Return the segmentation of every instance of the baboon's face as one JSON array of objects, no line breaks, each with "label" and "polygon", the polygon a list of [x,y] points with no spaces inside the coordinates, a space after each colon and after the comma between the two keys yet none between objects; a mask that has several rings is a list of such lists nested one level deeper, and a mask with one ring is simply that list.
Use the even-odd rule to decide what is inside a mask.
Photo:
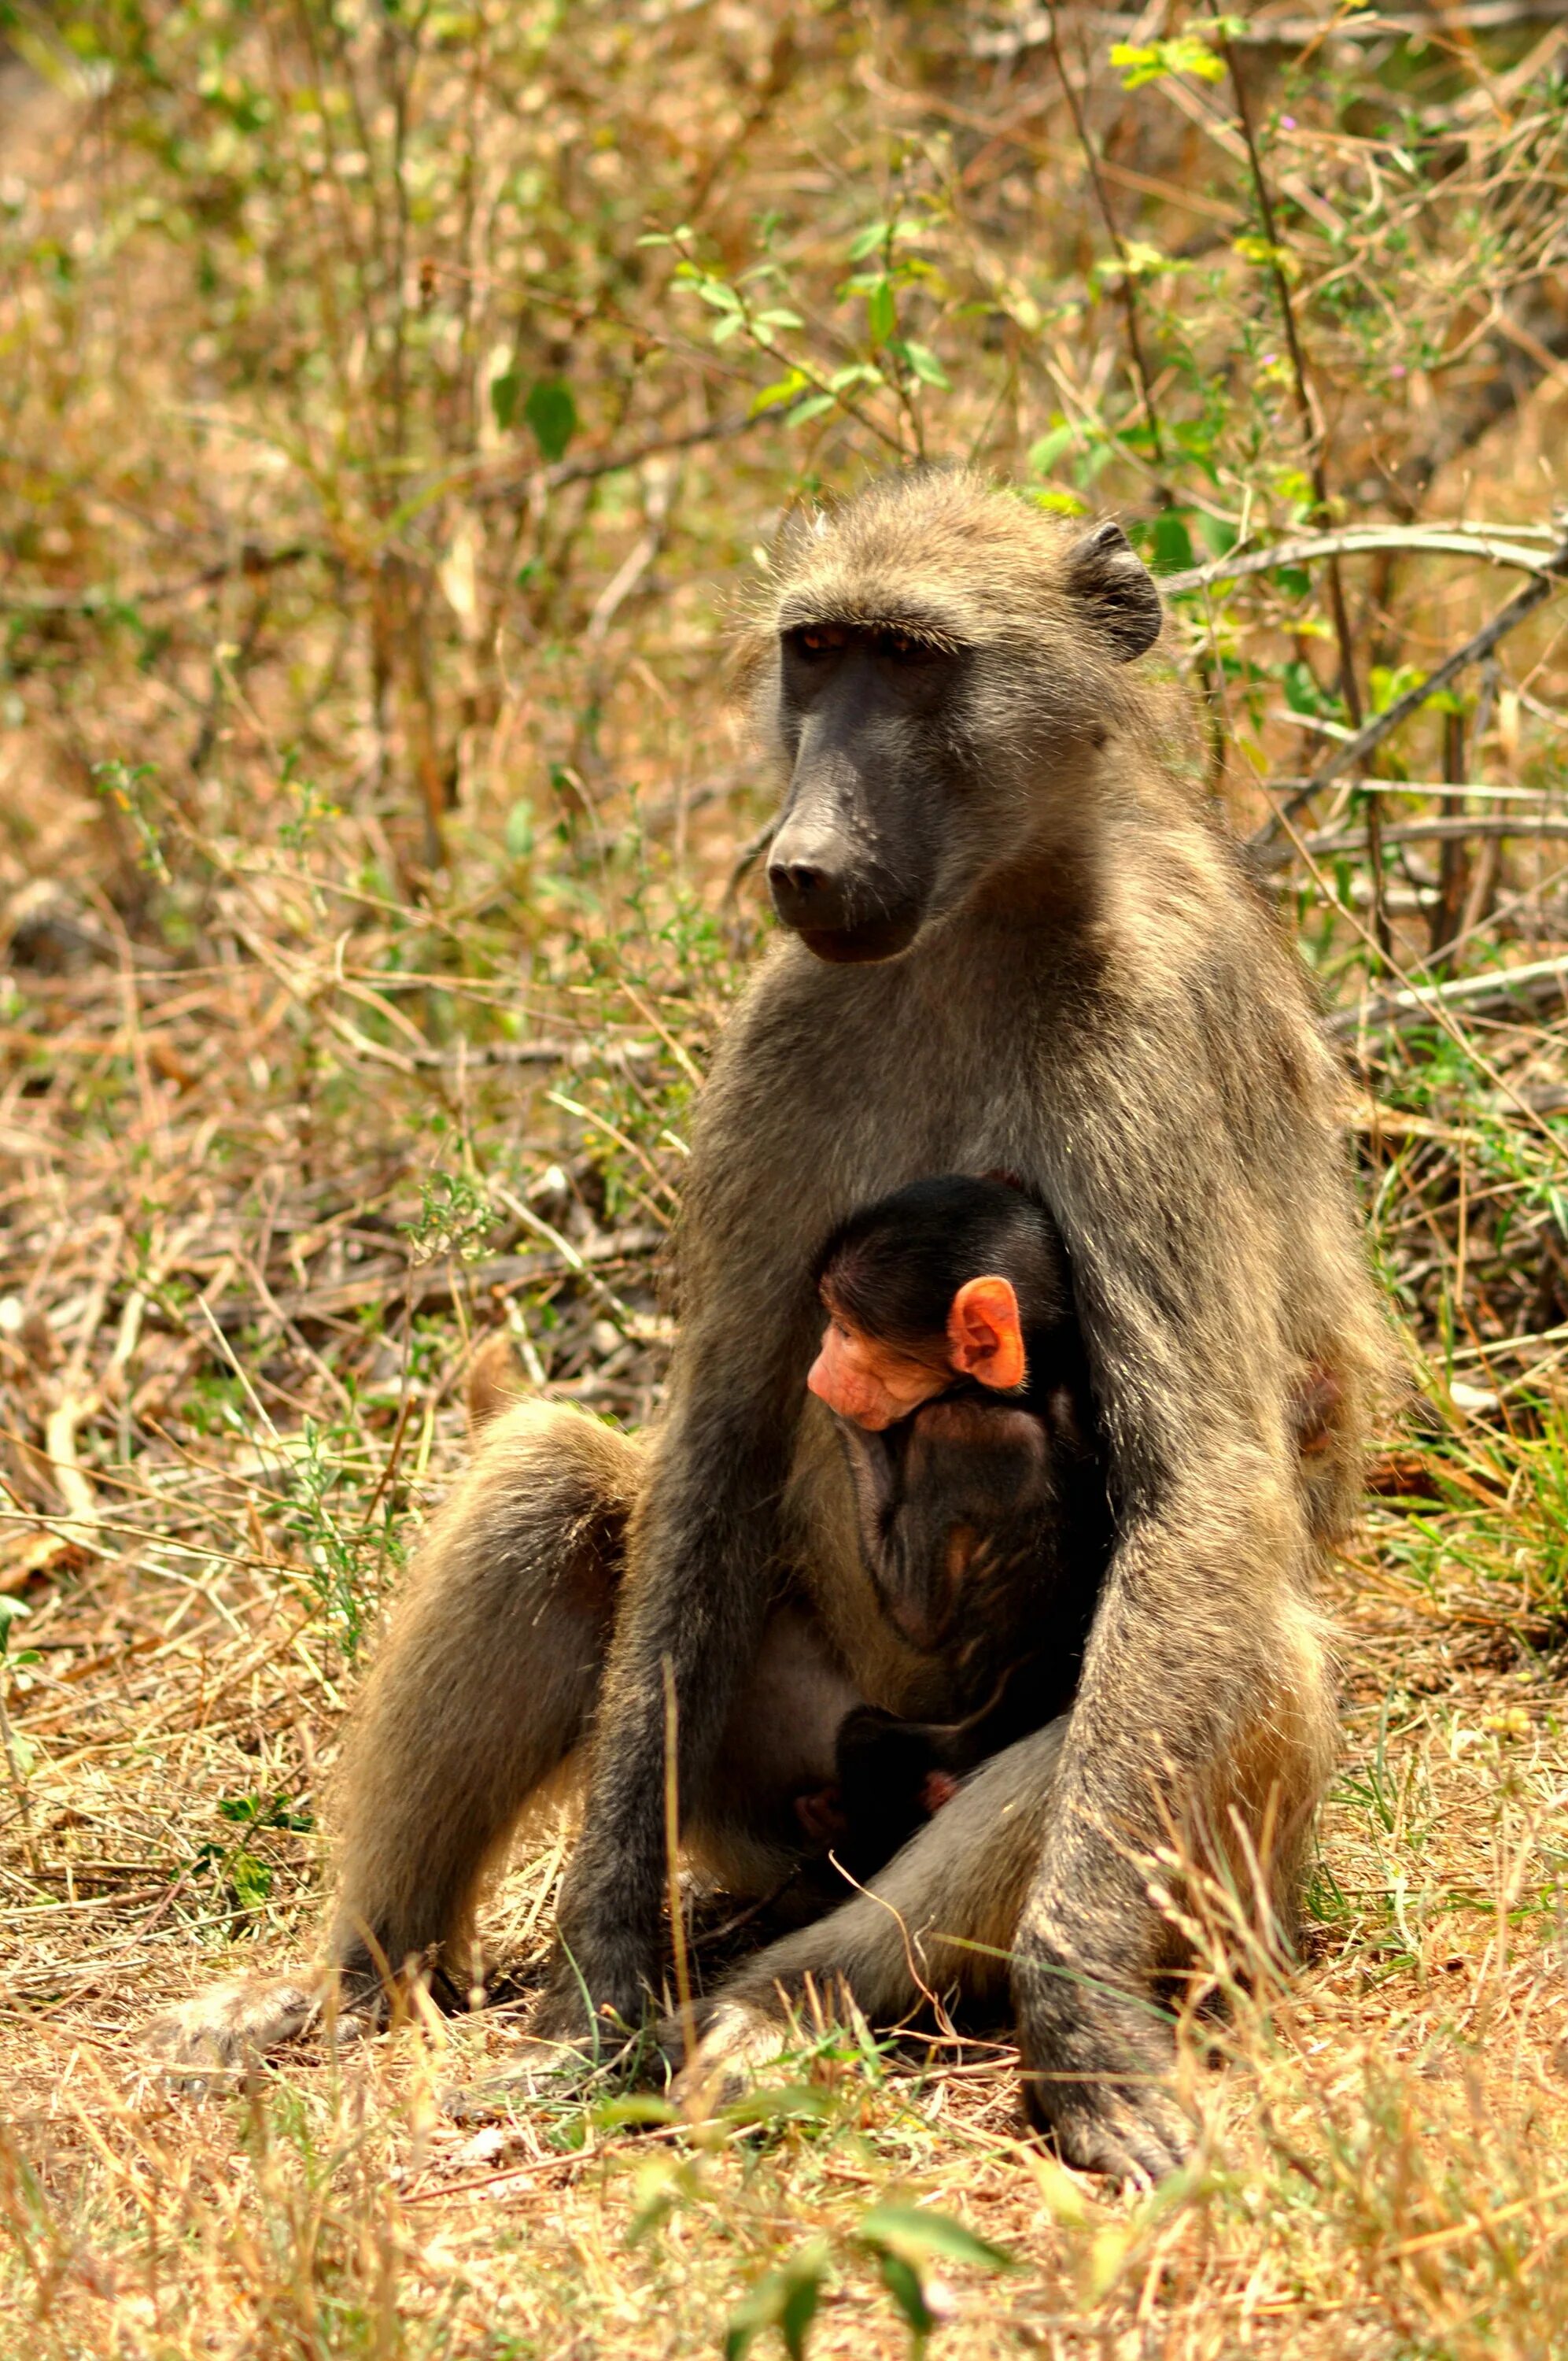
[{"label": "baboon's face", "polygon": [[790,783],[767,873],[776,912],[818,958],[834,962],[880,961],[901,954],[928,923],[959,906],[982,878],[1020,860],[1051,825],[1052,797],[1066,812],[1088,742],[1102,741],[1115,669],[1152,643],[1161,624],[1155,586],[1113,522],[1066,542],[1046,522],[958,484],[937,482],[866,494],[816,536],[778,606],[775,727]]},{"label": "baboon's face", "polygon": [[973,657],[894,624],[864,626],[828,621],[787,627],[780,635],[781,718],[792,769],[788,803],[769,858],[769,884],[777,914],[818,957],[834,961],[879,961],[905,950],[931,911],[944,856],[944,796],[932,792],[934,768],[939,775],[952,765],[941,737],[963,695]]}]

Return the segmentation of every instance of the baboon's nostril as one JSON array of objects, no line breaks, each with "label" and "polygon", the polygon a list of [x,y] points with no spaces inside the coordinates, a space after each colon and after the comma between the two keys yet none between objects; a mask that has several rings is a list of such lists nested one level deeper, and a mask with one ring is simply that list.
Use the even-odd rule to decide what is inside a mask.
[{"label": "baboon's nostril", "polygon": [[823,884],[822,872],[813,867],[803,864],[792,864],[786,867],[785,873],[790,884],[795,891],[804,895],[816,891]]}]

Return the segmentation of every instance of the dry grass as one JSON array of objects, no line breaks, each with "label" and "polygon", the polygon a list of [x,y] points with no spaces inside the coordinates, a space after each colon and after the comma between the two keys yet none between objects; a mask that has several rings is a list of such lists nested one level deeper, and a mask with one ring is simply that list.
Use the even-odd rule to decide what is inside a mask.
[{"label": "dry grass", "polygon": [[[0,1824],[0,2197],[7,2352],[123,2356],[674,2355],[791,2329],[813,2355],[904,2353],[924,2301],[942,2355],[1545,2356],[1568,2345],[1568,1983],[1561,1652],[1568,1633],[1568,1286],[1561,983],[1423,1018],[1387,994],[1566,955],[1563,601],[1550,602],[1376,752],[1376,789],[1330,783],[1294,813],[1272,875],[1343,1025],[1374,1246],[1410,1337],[1415,1391],[1332,1603],[1344,1638],[1344,1764],[1323,1823],[1302,1966],[1191,2029],[1185,2075],[1210,2129],[1193,2170],[1142,2198],[1066,2174],[1022,2136],[1006,2046],[810,2027],[745,2121],[629,2120],[622,2092],[568,2093],[475,2132],[441,2113],[440,2092],[507,2059],[521,2002],[342,2051],[305,2046],[242,2091],[179,2097],[146,2070],[135,2026],[205,1978],[305,1956],[323,1872],[320,1814],[356,1664],[425,1510],[462,1458],[461,1373],[475,1338],[508,1325],[541,1386],[633,1422],[656,1411],[669,1330],[659,1275],[690,1094],[762,918],[730,868],[767,812],[740,722],[716,697],[714,641],[784,501],[927,443],[1025,476],[1055,505],[1118,502],[1165,568],[1322,524],[1231,85],[1190,72],[1127,92],[1107,53],[1180,28],[1061,10],[1064,56],[1135,285],[1136,356],[1077,126],[1041,32],[1015,55],[980,10],[474,9],[21,9],[28,71],[0,61],[3,651],[0,685],[0,1599],[13,1601]],[[1520,580],[1411,530],[1482,518],[1544,554],[1565,467],[1564,28],[1552,15],[1456,9],[1425,43],[1391,28],[1238,51],[1276,199],[1332,516],[1395,538],[1344,563],[1353,694],[1321,561],[1198,587],[1177,599],[1174,642],[1225,728],[1212,781],[1243,827],[1492,613]],[[547,1827],[521,1849],[486,1926],[526,1987],[569,1830]],[[529,392],[569,386],[577,425],[559,457],[520,423]],[[913,2202],[1006,2250],[1008,2268],[910,2227]],[[947,384],[888,356],[885,302]],[[794,371],[794,424],[747,409]]]}]

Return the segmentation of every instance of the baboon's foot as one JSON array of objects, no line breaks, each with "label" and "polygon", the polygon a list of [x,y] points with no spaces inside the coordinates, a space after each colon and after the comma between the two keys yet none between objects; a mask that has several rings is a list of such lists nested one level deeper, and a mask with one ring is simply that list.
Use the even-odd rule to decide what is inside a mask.
[{"label": "baboon's foot", "polygon": [[321,2018],[328,1987],[285,1979],[239,1980],[214,1984],[153,2022],[142,2033],[143,2045],[174,2070],[181,2087],[199,2092],[214,2075],[231,2072],[298,2037]]},{"label": "baboon's foot", "polygon": [[1176,2061],[1174,2041],[1157,2020],[1107,2003],[1095,2004],[1095,2017],[1071,2015],[1058,1996],[1060,1986],[1042,2007],[1020,2006],[1020,2040],[1024,2055],[1023,2088],[1026,2107],[1036,2125],[1050,2134],[1068,2165],[1141,2186],[1151,2186],[1187,2163],[1197,2136],[1191,2115],[1179,2104],[1170,2084]]},{"label": "baboon's foot", "polygon": [[647,2021],[651,2004],[648,1990],[632,1958],[608,1957],[598,1973],[589,1972],[573,1954],[557,1951],[530,2025],[530,2035],[545,2044],[575,2046],[597,2062],[614,2057],[635,2040]]},{"label": "baboon's foot", "polygon": [[1098,2172],[1137,2187],[1151,2187],[1187,2163],[1195,2145],[1193,2124],[1170,2095],[1152,2081],[1140,2088],[1128,2083],[1058,2081],[1052,2071],[1026,2070],[1024,2079],[1025,2100],[1036,2125],[1050,2134],[1064,2161],[1078,2169]]}]

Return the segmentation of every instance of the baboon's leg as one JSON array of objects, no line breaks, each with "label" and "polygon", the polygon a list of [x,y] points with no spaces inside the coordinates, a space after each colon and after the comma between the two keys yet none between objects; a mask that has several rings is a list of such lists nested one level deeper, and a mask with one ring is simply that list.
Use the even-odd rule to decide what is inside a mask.
[{"label": "baboon's leg", "polygon": [[860,1894],[803,1930],[785,1936],[728,1977],[701,2007],[702,2036],[682,2078],[690,2088],[765,2059],[787,2041],[791,2010],[802,2001],[808,1981],[829,2004],[840,1988],[865,2016],[876,2024],[897,2023],[930,1994],[959,1990],[977,1999],[1005,1988],[1009,1952],[1026,1891],[1036,1868],[1041,1837],[1068,1727],[1065,1717],[1010,1747],[980,1769]]},{"label": "baboon's leg", "polygon": [[[787,2040],[790,2014],[811,1982],[830,2004],[839,1988],[872,2024],[898,2023],[928,1993],[982,1998],[1010,1985],[1017,2015],[1030,2111],[1051,2129],[1069,2163],[1138,2180],[1156,2180],[1179,2163],[1191,2147],[1191,2125],[1165,2085],[1175,2059],[1170,2025],[1153,1991],[1154,1972],[1182,1962],[1183,1939],[1148,1896],[1149,1863],[1129,1828],[1149,1824],[1168,1775],[1151,1763],[1134,1812],[1101,1811],[1096,1834],[1119,1838],[1136,1897],[1107,1890],[1102,1920],[1072,1955],[1061,1944],[1041,1956],[1041,1852],[1075,1783],[1073,1719],[1065,1716],[985,1763],[854,1902],[768,1948],[724,1982],[702,2007],[702,2038],[683,2079],[698,2089],[770,2057]],[[1288,1921],[1306,1831],[1331,1762],[1332,1716],[1317,1625],[1306,1613],[1286,1619],[1278,1633],[1277,1683],[1230,1756],[1211,1767],[1199,1790],[1168,1797],[1179,1848],[1201,1873],[1217,1868],[1246,1907]],[[1158,1945],[1124,1959],[1116,1939],[1129,1929]]]},{"label": "baboon's leg", "polygon": [[[1210,1754],[1174,1760],[1157,1740],[1170,1692],[1135,1689],[1123,1676],[1120,1763],[1080,1736],[1086,1699],[1081,1694],[1048,1815],[1042,1857],[1017,1923],[1012,1987],[1030,2112],[1053,2131],[1069,2161],[1109,2172],[1157,2178],[1180,2164],[1191,2145],[1190,2129],[1164,2094],[1175,2051],[1169,2015],[1156,2006],[1157,1979],[1191,1957],[1158,1895],[1162,1885],[1179,1893],[1189,1861],[1198,1876],[1186,1882],[1186,1905],[1210,1921],[1216,1947],[1254,1954],[1290,1928],[1304,1839],[1332,1762],[1333,1717],[1318,1620],[1303,1604],[1260,1597],[1246,1664],[1246,1697],[1234,1697],[1230,1729],[1212,1733]],[[1113,1615],[1093,1643],[1112,1650],[1119,1639]],[[1221,1654],[1217,1632],[1208,1678]]]},{"label": "baboon's leg", "polygon": [[[487,1424],[473,1461],[426,1533],[367,1684],[355,1708],[340,1781],[339,1896],[331,1924],[330,1955],[351,1999],[416,1957],[443,1962],[453,1981],[466,1981],[471,1913],[483,1873],[530,1802],[579,1743],[594,1702],[615,1603],[625,1519],[644,1475],[644,1454],[626,1438],[569,1406],[527,1402]],[[148,2030],[154,2048],[194,2064],[224,2064],[291,2037],[320,2011],[322,1983],[250,1980],[213,1986]]]},{"label": "baboon's leg", "polygon": [[433,1521],[353,1719],[341,1780],[340,1885],[331,1939],[334,1960],[350,1977],[400,1968],[411,1957],[440,1957],[455,1976],[465,1976],[474,1901],[485,1869],[512,1832],[524,1807],[580,1741],[594,1702],[616,1600],[624,1523],[643,1476],[644,1454],[625,1437],[569,1406],[529,1402],[499,1416],[484,1431],[475,1459]]}]

